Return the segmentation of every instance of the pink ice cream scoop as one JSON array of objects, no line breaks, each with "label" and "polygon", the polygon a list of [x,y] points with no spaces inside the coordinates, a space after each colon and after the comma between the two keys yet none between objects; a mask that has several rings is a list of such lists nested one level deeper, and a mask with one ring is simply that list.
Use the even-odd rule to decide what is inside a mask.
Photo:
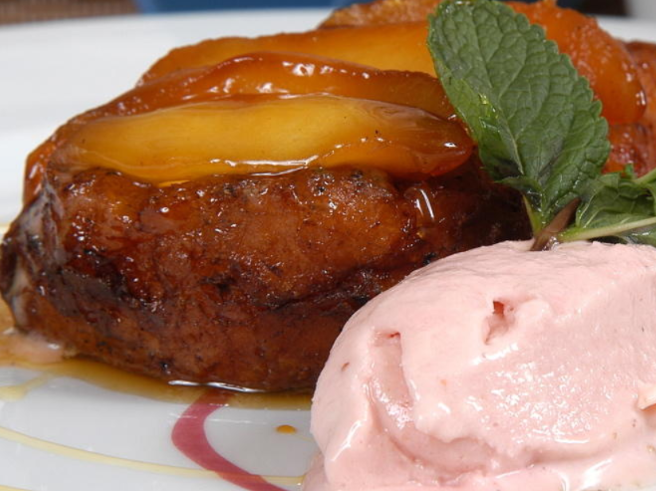
[{"label": "pink ice cream scoop", "polygon": [[413,490],[421,486],[439,490],[488,491],[562,491],[630,489],[656,484],[656,247],[579,243],[564,245],[548,252],[528,252],[529,243],[504,243],[448,257],[411,275],[404,282],[373,300],[350,320],[335,345],[318,383],[312,410],[312,431],[321,449],[304,484],[305,491]]}]

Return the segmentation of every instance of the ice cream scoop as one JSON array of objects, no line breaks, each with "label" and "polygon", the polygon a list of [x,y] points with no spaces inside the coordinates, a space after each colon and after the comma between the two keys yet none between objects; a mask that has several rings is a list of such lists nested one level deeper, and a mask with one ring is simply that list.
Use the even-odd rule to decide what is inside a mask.
[{"label": "ice cream scoop", "polygon": [[508,242],[451,256],[410,275],[405,281],[371,301],[350,320],[335,345],[317,386],[312,409],[312,431],[321,450],[304,484],[305,491],[408,490],[424,487],[436,490],[489,491],[568,491],[635,488],[656,483],[656,248],[595,243],[570,243],[546,252],[529,252],[529,242]]}]

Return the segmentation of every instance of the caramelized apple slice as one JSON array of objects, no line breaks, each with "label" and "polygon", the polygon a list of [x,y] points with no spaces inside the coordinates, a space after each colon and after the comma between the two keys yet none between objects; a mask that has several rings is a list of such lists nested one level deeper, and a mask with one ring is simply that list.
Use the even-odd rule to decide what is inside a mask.
[{"label": "caramelized apple slice", "polygon": [[423,23],[416,23],[317,30],[303,33],[287,33],[256,38],[231,37],[204,41],[198,44],[175,49],[157,62],[142,76],[142,81],[147,81],[180,69],[198,66],[213,65],[234,57],[254,52],[269,51],[313,54],[388,70],[401,70],[416,71],[434,74],[433,63],[426,47],[427,25]]},{"label": "caramelized apple slice", "polygon": [[26,180],[25,193],[26,201],[30,200],[38,188],[42,172],[55,149],[82,125],[97,118],[116,115],[132,115],[182,104],[216,100],[230,95],[263,93],[290,94],[329,93],[336,95],[376,100],[420,108],[446,119],[454,119],[454,111],[439,81],[431,76],[418,72],[384,71],[362,65],[307,54],[264,52],[250,54],[230,59],[217,65],[180,70],[136,87],[107,104],[78,116],[59,129],[50,139],[39,147],[28,159],[28,167],[31,171]]},{"label": "caramelized apple slice", "polygon": [[290,97],[260,95],[236,97],[216,101],[169,108],[134,116],[110,117],[95,120],[82,127],[53,156],[54,165],[77,169],[99,167],[116,170],[146,181],[161,183],[192,179],[212,174],[276,173],[311,166],[325,167],[346,166],[378,168],[399,177],[412,177],[442,174],[464,163],[471,154],[473,143],[457,123],[445,121],[422,110],[381,102],[325,95]]},{"label": "caramelized apple slice", "polygon": [[631,123],[638,121],[644,112],[646,106],[645,95],[638,77],[637,69],[625,45],[600,28],[596,20],[570,9],[559,8],[554,0],[544,0],[533,4],[526,4],[519,2],[510,2],[509,5],[519,12],[526,14],[531,21],[544,27],[547,37],[557,43],[561,52],[568,54],[579,73],[588,78],[595,93],[603,104],[603,114],[611,124]]},{"label": "caramelized apple slice", "polygon": [[[645,90],[647,103],[647,108],[642,120],[656,130],[656,44],[639,42],[632,42],[625,45],[629,52],[637,67],[639,80]],[[653,143],[656,151],[656,139]]]},{"label": "caramelized apple slice", "polygon": [[435,11],[441,0],[377,0],[372,2],[362,3],[354,3],[346,7],[334,10],[328,18],[321,24],[319,28],[329,28],[350,26],[380,25],[404,22],[414,22],[426,20],[428,15]]},{"label": "caramelized apple slice", "polygon": [[[624,45],[600,28],[596,20],[573,10],[558,7],[555,0],[545,0],[535,3],[509,2],[508,4],[517,11],[527,15],[531,22],[542,25],[545,29],[547,37],[557,43],[561,52],[568,54],[579,73],[588,78],[595,93],[603,104],[603,114],[611,124],[633,123],[639,120],[645,109],[645,96],[638,77],[637,68]],[[400,22],[425,21],[428,15],[434,12],[440,0],[380,0],[366,4],[356,4],[336,11],[323,23],[321,27],[348,26],[378,26]]]},{"label": "caramelized apple slice", "polygon": [[117,114],[135,114],[180,104],[215,100],[229,95],[258,94],[287,94],[298,95],[321,93],[375,100],[420,108],[446,119],[454,118],[454,110],[437,79],[425,73],[379,69],[344,61],[300,53],[260,52],[235,57],[213,66],[193,68],[174,72],[166,76],[138,86],[100,109],[104,115]]}]

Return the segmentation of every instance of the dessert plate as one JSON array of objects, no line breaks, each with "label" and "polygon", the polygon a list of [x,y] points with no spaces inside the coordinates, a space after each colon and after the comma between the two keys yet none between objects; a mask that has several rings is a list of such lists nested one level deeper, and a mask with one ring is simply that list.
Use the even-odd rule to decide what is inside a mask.
[{"label": "dessert plate", "polygon": [[[180,491],[226,490],[245,488],[254,491],[297,490],[315,448],[309,433],[308,396],[231,396],[192,387],[171,387],[81,360],[43,366],[11,365],[0,343],[0,490],[51,491]],[[211,37],[231,35],[254,35],[312,28],[328,13],[324,10],[276,10],[87,20],[0,28],[0,64],[3,68],[0,91],[4,95],[0,115],[0,224],[7,224],[19,211],[24,156],[67,118],[110,99],[130,87],[148,66],[172,47]],[[656,41],[656,24],[603,18],[602,23],[620,38]]]}]

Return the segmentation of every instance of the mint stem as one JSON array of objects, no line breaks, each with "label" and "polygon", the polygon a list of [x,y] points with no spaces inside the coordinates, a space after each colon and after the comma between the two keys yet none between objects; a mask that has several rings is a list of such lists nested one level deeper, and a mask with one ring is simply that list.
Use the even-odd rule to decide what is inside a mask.
[{"label": "mint stem", "polygon": [[634,182],[639,185],[643,185],[649,183],[655,179],[656,177],[656,169],[652,170],[646,174],[638,178],[634,179]]},{"label": "mint stem", "polygon": [[577,228],[569,230],[559,235],[558,240],[565,242],[584,240],[589,240],[625,234],[628,232],[635,231],[656,225],[656,217],[627,223],[592,229],[583,229]]},{"label": "mint stem", "polygon": [[559,241],[559,236],[572,222],[577,209],[581,201],[578,197],[568,204],[555,216],[553,220],[536,235],[531,251],[542,251],[552,249]]}]

